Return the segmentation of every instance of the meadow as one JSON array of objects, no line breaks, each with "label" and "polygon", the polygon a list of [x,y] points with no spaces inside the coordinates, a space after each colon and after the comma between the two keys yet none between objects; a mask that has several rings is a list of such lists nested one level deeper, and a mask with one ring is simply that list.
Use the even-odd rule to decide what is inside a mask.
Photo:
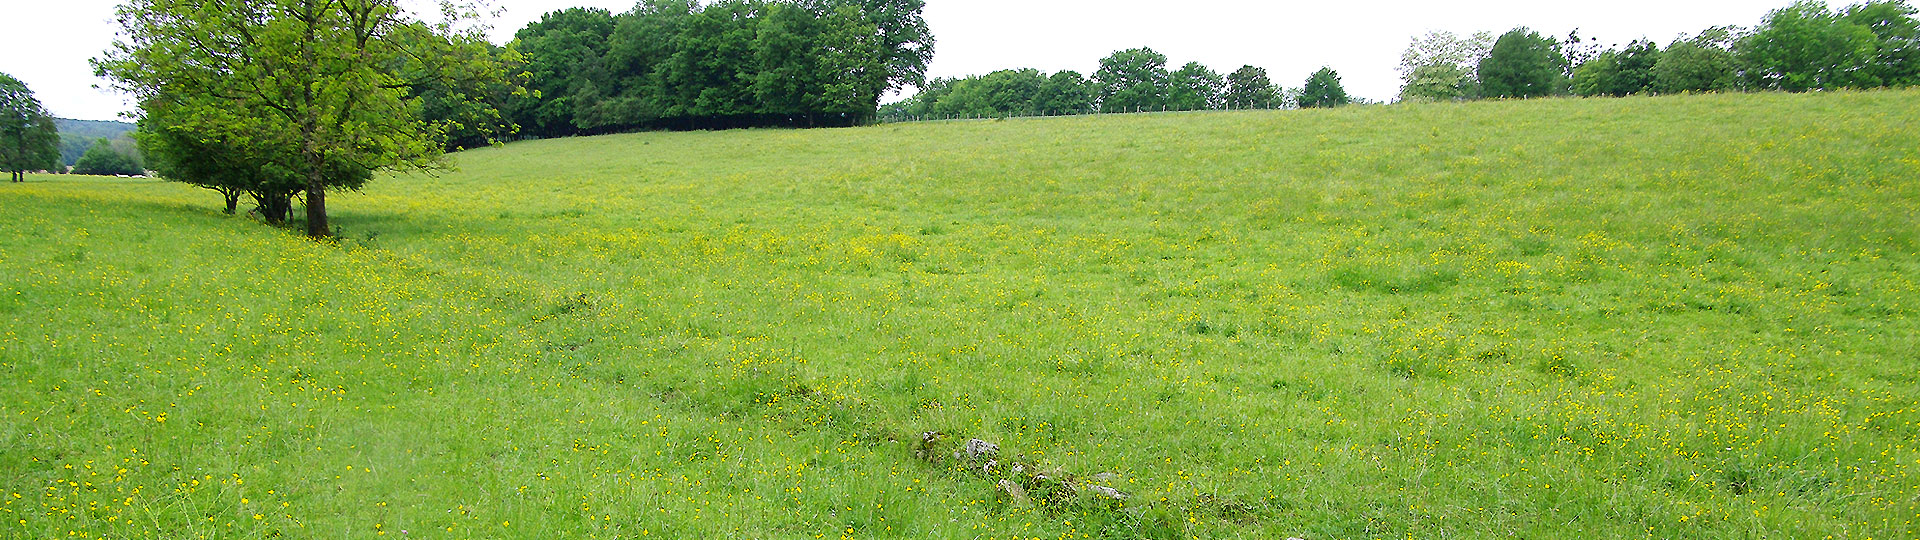
[{"label": "meadow", "polygon": [[[325,244],[220,211],[217,194],[159,180],[42,176],[0,187],[0,538],[1799,538],[1920,538],[1920,139],[1920,90],[1523,101],[894,124],[847,129],[648,133],[533,141],[457,153],[455,172],[381,176],[363,192],[330,197],[341,238]],[[925,432],[997,442],[1003,458],[1127,496],[1018,497],[965,462],[924,458],[914,450]]]}]

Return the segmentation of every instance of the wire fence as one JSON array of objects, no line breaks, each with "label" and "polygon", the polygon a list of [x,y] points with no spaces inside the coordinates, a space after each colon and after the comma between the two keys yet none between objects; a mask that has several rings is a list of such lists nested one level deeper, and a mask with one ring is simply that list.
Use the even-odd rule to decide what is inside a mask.
[{"label": "wire fence", "polygon": [[1218,107],[1199,109],[1156,107],[1124,107],[1114,110],[1070,111],[1025,111],[990,113],[960,113],[916,115],[910,114],[881,114],[874,121],[878,124],[936,121],[981,120],[1099,115],[1110,114],[1145,114],[1179,112],[1228,111],[1239,110],[1283,110],[1295,108],[1290,106],[1250,106],[1229,103]]}]

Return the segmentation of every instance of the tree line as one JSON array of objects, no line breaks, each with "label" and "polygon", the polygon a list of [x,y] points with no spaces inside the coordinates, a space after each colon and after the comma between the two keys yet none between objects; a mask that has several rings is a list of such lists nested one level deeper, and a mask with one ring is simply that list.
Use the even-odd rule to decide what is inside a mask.
[{"label": "tree line", "polygon": [[921,84],[935,44],[921,13],[924,0],[723,0],[702,6],[692,0],[644,0],[628,13],[616,14],[597,8],[574,8],[551,12],[517,32],[510,46],[525,56],[528,93],[508,102],[509,117],[529,136],[557,136],[643,129],[704,129],[761,126],[857,125],[872,120],[881,96],[892,88]]},{"label": "tree line", "polygon": [[[151,167],[164,177],[220,192],[231,215],[245,196],[268,223],[288,222],[302,206],[309,236],[329,236],[326,193],[360,188],[377,172],[444,168],[446,151],[498,142],[514,133],[549,136],[642,129],[701,129],[774,125],[797,126],[852,125],[870,122],[884,91],[922,82],[934,41],[921,15],[922,0],[644,0],[626,14],[579,8],[550,12],[501,47],[485,41],[477,5],[440,0],[433,23],[411,14],[399,0],[128,0],[115,12],[121,35],[104,55],[92,61],[95,72],[138,100],[137,147],[101,140],[80,157],[76,172],[106,173]],[[58,137],[51,118],[23,85],[9,76],[0,81],[0,162],[18,182],[26,171],[59,169]]]},{"label": "tree line", "polygon": [[1223,75],[1198,62],[1190,62],[1177,69],[1170,69],[1166,55],[1145,47],[1117,51],[1100,60],[1091,78],[1069,69],[1049,74],[1033,69],[1011,69],[962,78],[937,78],[922,86],[913,97],[885,106],[879,114],[887,119],[1077,115],[1104,112],[1173,111],[1228,109],[1277,109],[1295,107],[1328,107],[1352,103],[1334,69],[1322,67],[1299,88],[1283,88],[1272,81],[1265,69],[1248,65]]},{"label": "tree line", "polygon": [[1920,85],[1920,25],[1914,17],[1916,10],[1901,0],[1870,1],[1832,12],[1825,3],[1806,0],[1772,11],[1754,28],[1719,26],[1677,38],[1664,47],[1643,38],[1618,47],[1603,47],[1575,32],[1564,39],[1549,38],[1522,26],[1495,38],[1487,32],[1464,36],[1435,31],[1413,39],[1400,60],[1401,101],[1437,101],[1565,95],[1596,96],[1731,91],[1808,91]]}]

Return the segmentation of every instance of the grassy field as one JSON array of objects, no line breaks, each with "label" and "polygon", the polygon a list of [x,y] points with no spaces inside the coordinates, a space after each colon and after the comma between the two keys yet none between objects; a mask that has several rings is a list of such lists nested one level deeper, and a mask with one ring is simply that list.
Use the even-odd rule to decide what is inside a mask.
[{"label": "grassy field", "polygon": [[[218,212],[216,194],[162,181],[35,175],[0,192],[0,538],[1630,538],[1920,538],[1920,91],[1536,101],[908,124],[838,130],[651,133],[519,143],[457,154],[458,172],[378,178],[366,192],[332,198],[342,239],[329,245]],[[939,431],[944,445],[976,437],[1000,445],[999,467],[919,455],[921,433]],[[1124,491],[1115,502],[1086,485]]]}]

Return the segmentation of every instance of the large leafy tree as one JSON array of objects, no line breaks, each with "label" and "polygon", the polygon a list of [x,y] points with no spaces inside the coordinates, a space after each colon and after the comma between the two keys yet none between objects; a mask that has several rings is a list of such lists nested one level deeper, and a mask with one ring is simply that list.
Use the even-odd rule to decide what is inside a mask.
[{"label": "large leafy tree", "polygon": [[1222,76],[1198,62],[1191,62],[1171,73],[1169,79],[1168,108],[1172,110],[1205,110],[1217,108],[1222,104],[1221,96],[1225,91],[1225,82]]},{"label": "large leafy tree", "polygon": [[1306,82],[1298,99],[1298,103],[1301,108],[1318,108],[1343,106],[1348,104],[1352,101],[1344,90],[1337,72],[1329,67],[1324,67],[1311,75]]},{"label": "large leafy tree", "polygon": [[1876,1],[1847,7],[1840,17],[1848,23],[1865,28],[1876,37],[1876,52],[1868,64],[1873,76],[1882,84],[1890,86],[1908,86],[1920,84],[1920,21],[1915,20],[1916,9],[1902,1]]},{"label": "large leafy tree", "polygon": [[1487,56],[1478,62],[1476,73],[1484,96],[1499,98],[1524,98],[1564,94],[1569,87],[1568,61],[1557,41],[1522,27],[1503,34],[1494,44]]},{"label": "large leafy tree", "polygon": [[[863,122],[876,111],[879,98],[886,88],[888,77],[879,36],[873,26],[857,8],[843,5],[819,14],[793,5],[771,4],[764,19],[758,22],[758,34],[749,40],[759,64],[736,71],[732,76],[750,81],[762,114],[801,119],[806,126],[818,124],[845,125]],[[718,98],[726,95],[724,80],[712,79],[703,93]],[[701,21],[717,10],[711,5],[693,20]],[[732,19],[753,25],[746,13],[737,13]],[[716,58],[706,63],[712,66],[725,65],[725,59]],[[714,41],[728,41],[726,36],[714,36]],[[706,114],[724,114],[711,109]]]},{"label": "large leafy tree", "polygon": [[1227,87],[1222,99],[1229,108],[1258,108],[1263,109],[1284,107],[1278,90],[1271,80],[1265,69],[1249,65],[1244,65],[1226,77]]},{"label": "large leafy tree", "polygon": [[[488,50],[480,28],[458,26],[474,16],[443,4],[444,22],[431,26],[417,23],[393,0],[269,0],[249,2],[206,0],[132,0],[118,9],[121,37],[94,67],[144,103],[162,100],[172,104],[174,118],[192,119],[210,140],[243,141],[233,147],[262,150],[250,159],[300,173],[308,236],[330,236],[326,194],[334,190],[360,188],[372,171],[441,168],[447,125],[423,120],[408,74],[499,80],[507,76]],[[420,62],[435,62],[436,68],[402,71]]]},{"label": "large leafy tree", "polygon": [[1145,47],[1118,51],[1101,60],[1093,78],[1100,91],[1100,110],[1110,112],[1163,109],[1167,102],[1170,75],[1166,68],[1167,57],[1153,50]]},{"label": "large leafy tree", "polygon": [[1760,26],[1737,43],[1736,50],[1744,68],[1744,83],[1753,88],[1797,92],[1803,91],[1880,86],[1882,82],[1876,69],[1877,37],[1868,27],[1853,24],[1830,12],[1824,4],[1816,1],[1802,1],[1769,13]]},{"label": "large leafy tree", "polygon": [[933,58],[935,40],[922,14],[926,0],[805,0],[821,6],[815,10],[824,17],[844,8],[854,8],[873,38],[872,43],[878,52],[878,60],[884,74],[883,91],[921,85],[925,80],[925,72]]},{"label": "large leafy tree", "polygon": [[1735,59],[1730,49],[1735,30],[1728,27],[1708,28],[1695,37],[1677,39],[1663,52],[1653,69],[1655,90],[1662,93],[1707,92],[1728,90],[1734,88],[1736,71]]},{"label": "large leafy tree", "polygon": [[0,169],[8,172],[12,182],[22,182],[26,171],[56,168],[60,163],[59,138],[53,119],[24,83],[9,75],[0,72]]},{"label": "large leafy tree", "polygon": [[1399,71],[1403,82],[1399,99],[1405,101],[1440,101],[1472,98],[1477,83],[1473,70],[1480,60],[1488,55],[1495,39],[1490,33],[1482,32],[1464,36],[1442,31],[1435,31],[1413,39],[1401,56]]},{"label": "large leafy tree", "polygon": [[610,75],[604,64],[616,22],[614,17],[608,10],[593,8],[571,8],[544,14],[541,19],[518,31],[510,46],[526,57],[527,93],[514,99],[509,107],[512,117],[525,131],[544,136],[566,135],[574,132],[575,110],[590,87],[597,89],[612,86]]}]

